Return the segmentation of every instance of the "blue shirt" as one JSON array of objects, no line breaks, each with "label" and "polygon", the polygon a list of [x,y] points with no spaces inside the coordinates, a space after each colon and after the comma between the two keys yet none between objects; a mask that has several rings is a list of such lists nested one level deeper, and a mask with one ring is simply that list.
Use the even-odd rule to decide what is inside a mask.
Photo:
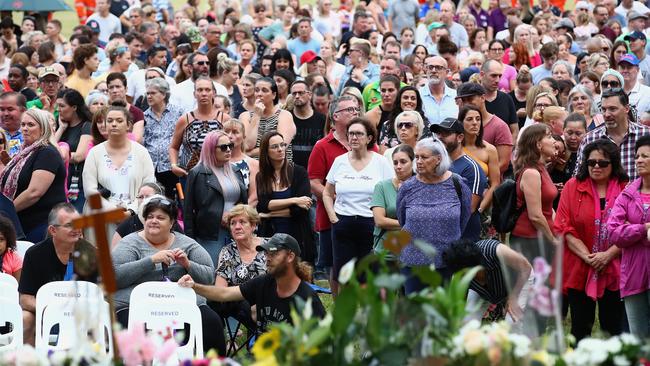
[{"label": "blue shirt", "polygon": [[459,110],[458,106],[455,102],[456,90],[452,89],[445,85],[444,93],[440,103],[432,96],[428,85],[427,85],[418,90],[422,99],[424,113],[430,124],[438,124],[446,118],[457,118]]},{"label": "blue shirt", "polygon": [[171,165],[169,160],[168,147],[173,135],[176,123],[183,114],[183,110],[177,106],[168,103],[160,118],[157,117],[149,107],[144,113],[145,126],[143,139],[145,148],[148,150],[154,164],[156,172],[165,172],[171,170]]},{"label": "blue shirt", "polygon": [[551,70],[546,68],[544,64],[538,66],[531,69],[530,72],[533,80],[533,84],[536,85],[543,79],[547,77],[552,77],[552,72]]},{"label": "blue shirt", "polygon": [[[367,66],[363,71],[363,76],[360,82],[361,88],[360,93],[369,84],[379,80],[380,76],[380,69],[379,65],[369,62]],[[347,65],[345,71],[340,80],[336,95],[340,95],[346,84],[350,78],[353,67],[353,65]]]},{"label": "blue shirt", "polygon": [[[452,162],[450,169],[451,171],[459,175],[463,178],[463,182],[468,186],[473,195],[483,196],[483,193],[487,186],[487,178],[484,172],[472,158],[465,154]],[[462,235],[463,238],[476,242],[480,239],[481,225],[480,213],[477,210],[472,212],[465,230]]]},{"label": "blue shirt", "polygon": [[17,130],[15,134],[11,135],[8,131],[5,133],[8,144],[8,154],[12,157],[19,153],[21,149],[24,142],[23,136],[21,130]]},{"label": "blue shirt", "polygon": [[296,56],[296,67],[300,67],[300,59],[301,55],[307,51],[311,50],[317,54],[319,54],[320,50],[320,42],[312,38],[310,38],[308,42],[304,42],[299,38],[288,40],[287,44],[287,48],[292,54]]}]

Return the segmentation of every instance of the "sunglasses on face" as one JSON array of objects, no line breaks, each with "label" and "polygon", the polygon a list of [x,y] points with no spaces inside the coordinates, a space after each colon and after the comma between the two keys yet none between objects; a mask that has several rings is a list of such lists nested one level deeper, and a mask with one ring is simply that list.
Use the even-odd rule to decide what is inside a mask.
[{"label": "sunglasses on face", "polygon": [[617,81],[602,81],[601,84],[603,88],[616,88],[620,86],[620,83]]},{"label": "sunglasses on face", "polygon": [[222,144],[217,146],[220,150],[220,151],[224,152],[228,151],[232,151],[234,147],[234,143],[230,143],[226,144]]},{"label": "sunglasses on face", "polygon": [[209,61],[197,61],[195,64],[199,66],[205,66],[209,65]]},{"label": "sunglasses on face", "polygon": [[600,160],[590,159],[586,161],[588,166],[593,168],[597,166],[601,168],[607,168],[611,163],[611,161],[607,160]]},{"label": "sunglasses on face", "polygon": [[400,122],[402,123],[398,123],[397,126],[398,129],[409,129],[413,127],[415,125],[411,122]]}]

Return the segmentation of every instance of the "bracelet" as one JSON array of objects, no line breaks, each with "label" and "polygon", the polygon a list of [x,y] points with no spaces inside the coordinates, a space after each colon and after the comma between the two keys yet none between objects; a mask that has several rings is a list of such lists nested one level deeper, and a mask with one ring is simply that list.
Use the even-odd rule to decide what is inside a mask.
[{"label": "bracelet", "polygon": [[171,167],[178,167],[178,164],[177,163],[173,163],[169,165],[171,165]]}]

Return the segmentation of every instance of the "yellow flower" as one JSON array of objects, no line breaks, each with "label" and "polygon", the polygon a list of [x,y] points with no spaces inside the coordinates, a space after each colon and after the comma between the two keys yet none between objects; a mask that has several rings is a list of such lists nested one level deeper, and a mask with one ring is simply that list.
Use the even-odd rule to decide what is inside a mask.
[{"label": "yellow flower", "polygon": [[551,364],[551,360],[550,356],[546,351],[542,350],[541,350],[531,354],[531,361],[535,361],[543,365],[549,365]]},{"label": "yellow flower", "polygon": [[476,355],[482,351],[484,346],[483,341],[483,337],[482,333],[478,330],[471,330],[465,334],[463,342],[465,350],[468,355]]},{"label": "yellow flower", "polygon": [[318,354],[319,352],[318,348],[317,347],[313,347],[307,350],[304,346],[305,345],[300,345],[299,348],[299,353],[302,354],[307,354],[307,356],[314,356]]},{"label": "yellow flower", "polygon": [[250,366],[277,366],[279,365],[275,356],[276,355],[271,354],[271,355],[263,359],[257,359],[257,361]]},{"label": "yellow flower", "polygon": [[275,328],[261,335],[252,348],[252,351],[254,355],[256,360],[264,360],[269,357],[274,355],[275,350],[279,349],[280,343],[280,329]]}]

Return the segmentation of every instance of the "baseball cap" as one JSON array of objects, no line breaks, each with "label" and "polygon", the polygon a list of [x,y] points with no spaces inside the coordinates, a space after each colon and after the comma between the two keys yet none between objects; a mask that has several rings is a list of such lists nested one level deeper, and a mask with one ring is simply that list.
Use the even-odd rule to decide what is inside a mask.
[{"label": "baseball cap", "polygon": [[427,28],[428,31],[432,31],[432,30],[444,27],[445,24],[441,22],[432,22]]},{"label": "baseball cap", "polygon": [[430,127],[431,132],[435,133],[446,132],[460,133],[464,133],[464,129],[462,124],[455,118],[447,118],[438,124],[432,124]]},{"label": "baseball cap", "polygon": [[570,19],[566,18],[563,18],[553,25],[553,29],[557,29],[564,28],[572,29],[574,28],[574,24],[573,23]]},{"label": "baseball cap", "polygon": [[582,0],[575,2],[575,9],[585,9],[589,10],[590,8],[590,6],[588,2]]},{"label": "baseball cap", "polygon": [[638,31],[633,31],[635,32],[630,33],[625,36],[624,35],[624,40],[627,41],[637,40],[640,39],[645,40],[647,39],[646,35],[642,32]]},{"label": "baseball cap", "polygon": [[464,83],[469,81],[469,79],[473,74],[480,73],[480,70],[475,66],[471,66],[469,67],[464,69],[459,73],[461,81]]},{"label": "baseball cap", "polygon": [[485,95],[486,91],[482,85],[475,83],[471,82],[467,82],[462,84],[458,87],[457,92],[456,98],[461,98],[479,95]]},{"label": "baseball cap", "polygon": [[40,70],[38,78],[41,79],[42,79],[46,76],[50,75],[54,75],[60,78],[60,75],[58,71],[53,67],[47,66],[49,67],[44,67]]},{"label": "baseball cap", "polygon": [[627,16],[628,20],[629,21],[634,20],[640,18],[648,19],[648,16],[635,10],[630,10]]},{"label": "baseball cap", "polygon": [[638,66],[640,62],[636,55],[629,53],[628,53],[624,55],[619,59],[618,63],[626,62],[634,66]]},{"label": "baseball cap", "polygon": [[257,251],[263,251],[274,252],[283,249],[289,250],[293,252],[299,257],[301,253],[300,247],[298,243],[295,238],[288,234],[282,233],[276,233],[266,242],[257,247]]},{"label": "baseball cap", "polygon": [[91,20],[86,23],[86,25],[95,33],[100,33],[100,28],[99,23],[95,20]]},{"label": "baseball cap", "polygon": [[308,50],[301,55],[300,60],[300,65],[305,64],[313,62],[315,60],[320,58],[314,51],[310,50]]}]

